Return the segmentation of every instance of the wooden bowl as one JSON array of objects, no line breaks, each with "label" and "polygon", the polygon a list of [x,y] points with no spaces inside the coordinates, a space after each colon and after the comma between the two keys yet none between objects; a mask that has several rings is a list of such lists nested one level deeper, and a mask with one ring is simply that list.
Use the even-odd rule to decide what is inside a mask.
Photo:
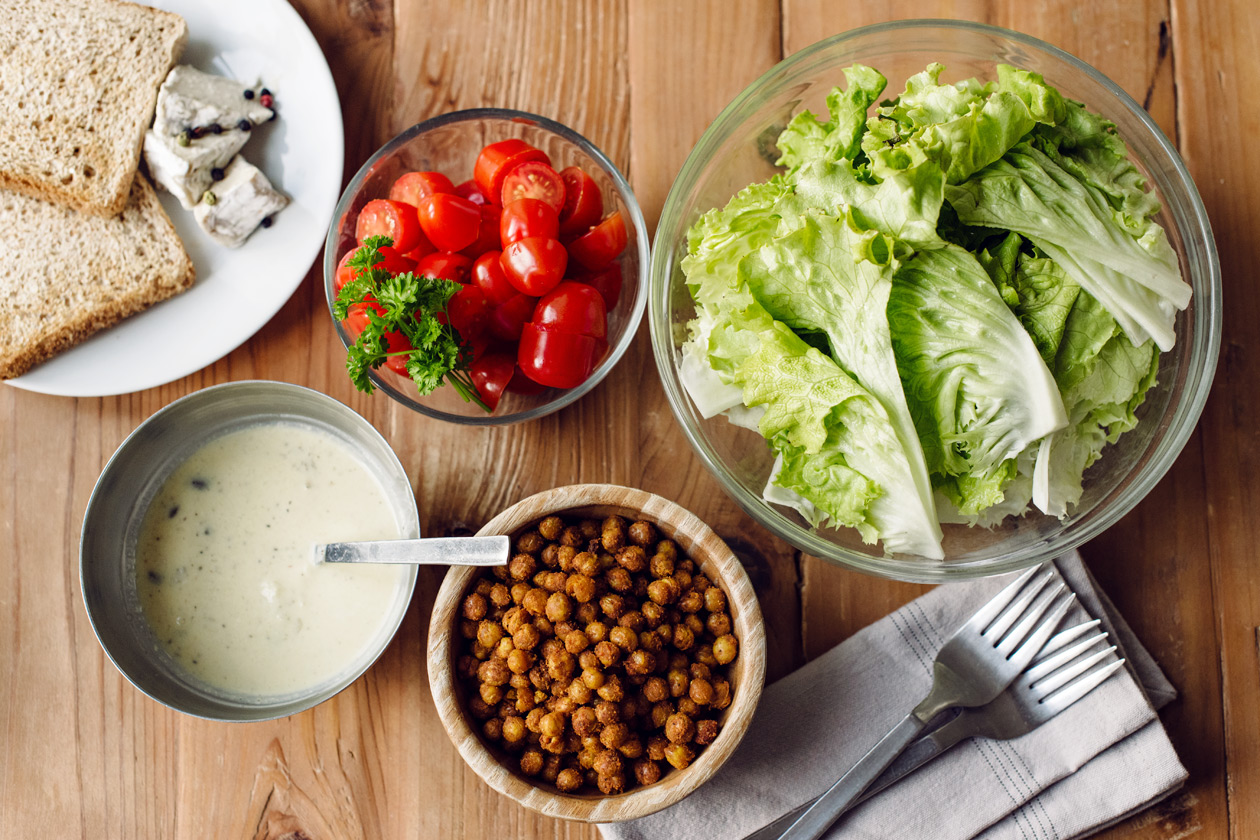
[{"label": "wooden bowl", "polygon": [[462,758],[493,788],[529,808],[549,816],[591,822],[616,822],[644,816],[676,803],[709,779],[733,752],[747,730],[761,694],[765,668],[765,641],[763,621],[756,596],[741,564],[720,537],[694,515],[673,502],[640,490],[605,484],[565,486],[528,497],[499,514],[481,529],[477,535],[507,534],[514,537],[547,515],[565,513],[598,518],[614,515],[650,521],[695,562],[702,572],[726,591],[735,634],[740,642],[739,655],[729,667],[733,698],[724,715],[720,734],[686,769],[669,771],[658,783],[614,795],[570,795],[534,782],[490,751],[467,710],[465,694],[455,675],[461,640],[459,629],[461,598],[481,569],[455,566],[449,570],[438,593],[431,617],[427,656],[430,687],[439,715]]}]

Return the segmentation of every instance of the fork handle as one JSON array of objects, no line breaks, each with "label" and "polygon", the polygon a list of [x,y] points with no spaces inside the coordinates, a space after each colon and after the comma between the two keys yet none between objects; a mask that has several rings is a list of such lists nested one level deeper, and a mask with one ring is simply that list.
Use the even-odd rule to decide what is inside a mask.
[{"label": "fork handle", "polygon": [[926,723],[913,713],[904,718],[886,735],[851,769],[823,794],[780,836],[780,840],[816,840],[850,807],[855,804],[866,789],[924,729]]},{"label": "fork handle", "polygon": [[939,756],[973,733],[965,710],[944,725],[914,742],[893,761],[870,786],[866,788],[855,804],[865,801]]}]

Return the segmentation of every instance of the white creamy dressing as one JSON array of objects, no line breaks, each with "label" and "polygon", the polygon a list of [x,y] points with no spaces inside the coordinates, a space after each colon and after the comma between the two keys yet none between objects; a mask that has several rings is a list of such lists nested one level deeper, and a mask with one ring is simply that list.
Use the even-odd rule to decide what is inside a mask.
[{"label": "white creamy dressing", "polygon": [[410,572],[405,566],[314,563],[312,546],[324,542],[398,538],[404,536],[383,488],[348,446],[331,434],[295,424],[277,423],[248,427],[211,440],[175,469],[156,495],[143,521],[136,547],[136,581],[140,604],[158,642],[195,680],[232,695],[267,698],[288,695],[332,681],[360,659],[389,626],[393,606]]}]

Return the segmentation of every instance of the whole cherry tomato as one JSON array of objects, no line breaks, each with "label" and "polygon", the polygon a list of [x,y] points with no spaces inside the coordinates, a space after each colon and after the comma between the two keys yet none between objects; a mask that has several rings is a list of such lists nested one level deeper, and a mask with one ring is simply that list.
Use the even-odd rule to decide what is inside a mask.
[{"label": "whole cherry tomato", "polygon": [[420,171],[405,173],[397,179],[391,187],[389,194],[390,199],[418,206],[421,199],[435,193],[454,193],[454,186],[448,177],[439,172]]},{"label": "whole cherry tomato", "polygon": [[392,331],[384,334],[388,354],[382,366],[405,377],[408,376],[406,365],[409,355],[414,349],[406,336],[399,332]]},{"label": "whole cherry tomato", "polygon": [[569,243],[568,250],[571,258],[586,268],[592,270],[601,268],[608,264],[624,250],[628,241],[627,233],[624,222],[619,212],[614,212],[596,226]]},{"label": "whole cherry tomato", "polygon": [[494,205],[484,204],[478,205],[481,215],[478,237],[471,245],[461,250],[463,254],[473,259],[489,251],[497,252],[500,248],[500,225],[501,209]]},{"label": "whole cherry tomato", "polygon": [[533,313],[537,299],[527,295],[518,293],[514,297],[492,309],[488,319],[488,330],[490,334],[501,341],[514,342],[520,338],[522,329]]},{"label": "whole cherry tomato", "polygon": [[452,252],[459,251],[473,244],[478,238],[482,218],[480,208],[470,201],[450,193],[434,193],[422,198],[417,208],[419,223],[425,235],[439,249]]},{"label": "whole cherry tomato", "polygon": [[602,195],[597,184],[591,176],[577,166],[570,166],[559,172],[565,188],[565,201],[559,215],[560,233],[567,235],[581,233],[598,223],[603,216],[603,202]]},{"label": "whole cherry tomato", "polygon": [[550,165],[550,158],[544,153],[516,137],[486,145],[481,151],[474,166],[474,179],[483,194],[493,200],[501,197],[504,178],[515,167],[530,161],[538,161]]},{"label": "whole cherry tomato", "polygon": [[472,364],[469,373],[480,397],[492,411],[496,408],[505,389],[516,371],[516,360],[513,354],[502,352],[488,352]]},{"label": "whole cherry tomato", "polygon": [[522,330],[518,352],[518,363],[524,374],[537,383],[558,388],[571,388],[580,384],[590,376],[600,356],[602,342],[590,336],[544,329],[533,324],[525,324]]},{"label": "whole cherry tomato", "polygon": [[459,184],[454,187],[454,193],[479,205],[483,205],[492,203],[486,195],[481,190],[474,179],[470,179]]},{"label": "whole cherry tomato", "polygon": [[415,269],[415,273],[419,276],[443,279],[465,284],[469,281],[472,264],[472,260],[461,254],[439,251],[420,260]]},{"label": "whole cherry tomato", "polygon": [[458,290],[447,303],[450,325],[456,329],[462,339],[469,340],[485,331],[490,310],[482,291],[475,286],[467,285]]},{"label": "whole cherry tomato", "polygon": [[495,307],[520,294],[507,279],[500,264],[500,251],[488,251],[477,258],[473,263],[471,273],[472,277],[471,282],[482,290],[488,303]]},{"label": "whole cherry tomato", "polygon": [[387,199],[375,199],[367,203],[360,212],[356,222],[356,238],[361,245],[369,236],[388,236],[392,241],[392,246],[401,253],[408,253],[418,244],[421,232],[421,228],[417,215],[417,209],[412,205]]},{"label": "whole cherry tomato", "polygon": [[545,201],[532,198],[521,198],[504,205],[500,219],[499,232],[502,247],[506,247],[512,243],[528,237],[542,237],[556,239],[559,234],[559,222],[555,210]]},{"label": "whole cherry tomato", "polygon": [[620,297],[623,279],[621,265],[617,263],[612,263],[601,269],[589,272],[578,271],[575,274],[570,266],[570,279],[592,286],[598,291],[604,299],[607,312],[615,308]]},{"label": "whole cherry tomato", "polygon": [[542,237],[528,237],[512,243],[503,250],[499,261],[507,278],[522,293],[539,296],[553,289],[563,277],[568,258],[565,248],[558,240]]},{"label": "whole cherry tomato", "polygon": [[606,337],[606,312],[604,299],[596,289],[586,284],[573,281],[563,281],[540,299],[531,319],[534,326],[551,331],[574,333],[599,338]]},{"label": "whole cherry tomato", "polygon": [[546,202],[558,215],[565,204],[565,185],[558,173],[548,164],[540,161],[528,161],[516,166],[507,173],[503,180],[501,198],[502,206],[506,207],[514,201],[524,198],[532,198]]}]

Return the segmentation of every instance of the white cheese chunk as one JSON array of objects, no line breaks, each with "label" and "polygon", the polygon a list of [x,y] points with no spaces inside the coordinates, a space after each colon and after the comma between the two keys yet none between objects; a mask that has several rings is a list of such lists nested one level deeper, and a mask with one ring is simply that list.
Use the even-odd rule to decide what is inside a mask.
[{"label": "white cheese chunk", "polygon": [[204,198],[193,210],[195,219],[205,232],[217,242],[228,247],[239,247],[264,219],[287,205],[289,199],[274,189],[264,174],[257,168],[238,155],[230,163],[222,180],[212,185],[213,203]]},{"label": "white cheese chunk", "polygon": [[159,135],[174,137],[187,130],[218,125],[227,130],[237,131],[236,126],[245,119],[253,126],[271,120],[274,111],[263,106],[257,96],[249,100],[243,96],[248,87],[236,80],[203,72],[184,64],[172,69],[160,88],[155,114],[154,129]]},{"label": "white cheese chunk", "polygon": [[150,129],[146,134],[144,141],[144,157],[153,180],[178,198],[185,209],[191,209],[200,201],[203,194],[213,184],[212,170],[226,168],[248,138],[248,134],[238,131],[209,134],[190,140],[187,146],[182,146],[173,138],[165,137]]}]

